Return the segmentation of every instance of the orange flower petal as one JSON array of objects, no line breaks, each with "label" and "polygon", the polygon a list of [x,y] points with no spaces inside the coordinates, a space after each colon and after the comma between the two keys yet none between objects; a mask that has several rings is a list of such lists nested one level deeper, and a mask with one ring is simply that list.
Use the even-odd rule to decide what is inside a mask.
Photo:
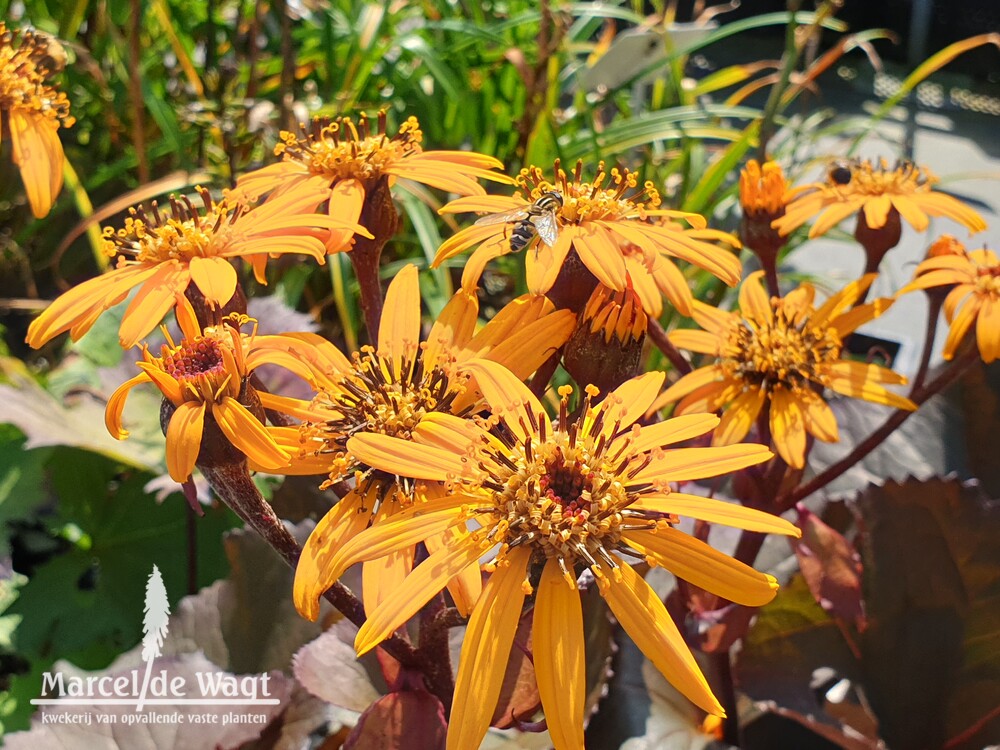
[{"label": "orange flower petal", "polygon": [[544,294],[551,288],[559,274],[577,235],[578,227],[570,226],[562,229],[557,239],[554,247],[550,247],[539,241],[535,243],[535,250],[529,254],[525,262],[526,282],[528,290],[535,294]]},{"label": "orange flower petal", "polygon": [[395,378],[400,378],[402,364],[405,358],[413,358],[420,342],[420,326],[421,320],[419,280],[416,266],[408,263],[394,278],[387,291],[379,327],[378,342],[378,351],[391,358]]},{"label": "orange flower petal", "polygon": [[557,750],[584,747],[583,723],[586,685],[585,674],[585,642],[581,598],[574,580],[569,582],[563,577],[556,559],[549,559],[544,566],[537,589],[533,618],[532,643],[536,680],[552,743]]},{"label": "orange flower petal", "polygon": [[347,448],[359,461],[387,472],[410,478],[440,481],[446,481],[459,475],[466,467],[459,456],[447,450],[381,434],[375,433],[359,433],[348,441]]},{"label": "orange flower petal", "polygon": [[638,485],[647,481],[667,481],[680,482],[717,476],[758,464],[771,458],[773,454],[765,446],[757,444],[737,444],[739,445],[703,448],[682,448],[666,451],[662,457],[655,458],[631,480]]},{"label": "orange flower petal", "polygon": [[526,208],[529,204],[523,199],[511,196],[487,195],[477,195],[473,196],[461,197],[451,201],[437,211],[441,214],[448,214],[472,212],[480,212],[489,214],[496,213],[504,213],[522,208]]},{"label": "orange flower petal", "polygon": [[757,271],[748,276],[741,286],[739,294],[739,306],[741,311],[746,318],[758,326],[768,326],[773,320],[773,312],[770,300],[761,283],[763,276],[763,271]]},{"label": "orange flower petal", "polygon": [[217,257],[198,257],[192,258],[189,264],[191,279],[203,294],[209,303],[222,308],[231,300],[237,285],[237,274],[231,263],[226,258]]},{"label": "orange flower petal", "polygon": [[860,209],[863,204],[863,199],[857,199],[842,203],[837,203],[826,208],[818,217],[809,232],[808,237],[813,239],[824,234],[848,217],[854,214]]},{"label": "orange flower petal", "polygon": [[977,342],[980,353],[985,363],[989,364],[1000,356],[1000,300],[994,297],[984,295],[982,299],[982,305],[977,318]]},{"label": "orange flower petal", "polygon": [[605,417],[601,432],[605,437],[610,438],[629,427],[647,412],[662,387],[666,373],[654,371],[630,379],[608,394],[601,406]]},{"label": "orange flower petal", "polygon": [[[349,224],[358,224],[366,196],[366,192],[362,183],[356,179],[344,179],[338,181],[332,186],[328,206],[328,215]],[[354,233],[349,229],[332,229],[329,236],[324,244],[328,254],[349,250]]]},{"label": "orange flower petal", "polygon": [[42,218],[48,214],[62,186],[64,153],[58,134],[58,122],[39,113],[31,113],[15,107],[7,109],[12,146],[12,159],[18,166],[33,213],[36,218]]},{"label": "orange flower petal", "polygon": [[462,512],[463,505],[481,498],[472,498],[459,494],[447,494],[441,497],[433,496],[401,511],[349,539],[344,539],[341,547],[326,563],[333,570],[342,572],[355,563],[384,556],[395,550],[413,546],[431,536],[442,533],[445,529],[462,523],[464,519]]},{"label": "orange flower petal", "polygon": [[721,344],[718,336],[709,332],[692,329],[677,329],[669,333],[668,338],[674,346],[688,351],[718,356]]},{"label": "orange flower petal", "polygon": [[487,731],[498,700],[508,659],[520,616],[525,594],[522,587],[531,553],[528,546],[513,549],[506,557],[507,565],[498,568],[491,576],[474,610],[465,634],[456,679],[455,694],[462,698],[455,701],[449,723],[446,750],[463,750],[478,748]]},{"label": "orange flower petal", "polygon": [[[826,300],[809,318],[814,326],[820,326],[834,320],[839,316],[852,308],[861,295],[867,291],[877,276],[875,273],[869,273],[856,280],[851,282],[838,292]],[[812,302],[811,298],[801,306],[806,307]],[[807,289],[812,292],[811,285]],[[805,285],[799,288],[804,289]]]},{"label": "orange flower petal", "polygon": [[296,161],[284,161],[269,165],[239,177],[235,188],[230,195],[235,200],[255,202],[262,196],[279,187],[294,188],[296,184],[309,176],[308,166]]},{"label": "orange flower petal", "polygon": [[764,533],[774,533],[797,537],[801,535],[800,530],[790,522],[778,516],[734,503],[688,494],[674,492],[643,494],[633,506],[638,509],[683,516],[742,529]]},{"label": "orange flower petal", "polygon": [[165,316],[175,305],[178,293],[183,293],[190,280],[190,273],[187,267],[175,261],[158,264],[154,274],[144,282],[125,310],[119,330],[119,342],[122,348],[131,348],[160,324]]},{"label": "orange flower petal", "polygon": [[865,220],[868,226],[873,229],[879,229],[885,226],[889,212],[892,207],[892,201],[889,195],[883,194],[868,199],[863,205]]},{"label": "orange flower petal", "polygon": [[897,292],[897,296],[903,294],[922,289],[927,289],[943,285],[960,284],[969,280],[969,275],[967,271],[963,270],[944,269],[921,272],[919,266],[917,271],[920,275]]},{"label": "orange flower petal", "polygon": [[[675,280],[677,276],[670,276],[668,271],[667,284],[669,291],[661,291],[654,273],[646,266],[646,260],[638,254],[628,253],[624,258],[627,275],[644,311],[651,317],[659,318],[662,313],[663,305],[662,297],[666,295],[684,316],[689,314],[689,301],[682,299],[681,304],[673,303],[673,296],[678,292],[670,286]],[[688,310],[683,312],[680,308],[682,304],[687,304]],[[669,263],[664,260],[664,266]]]},{"label": "orange flower petal", "polygon": [[839,438],[839,431],[835,416],[832,410],[823,398],[812,390],[803,389],[798,392],[798,399],[804,410],[806,421],[806,429],[817,438],[826,442],[837,442]]},{"label": "orange flower petal", "polygon": [[723,311],[695,300],[692,307],[692,317],[699,326],[707,331],[718,334],[728,331],[739,322],[740,316],[735,313]]},{"label": "orange flower petal", "polygon": [[681,399],[675,408],[674,413],[678,415],[702,412],[715,412],[730,402],[743,392],[743,384],[738,381],[721,381],[709,383],[697,389]]},{"label": "orange flower petal", "polygon": [[105,412],[105,424],[109,434],[116,439],[122,440],[128,437],[129,432],[122,427],[122,413],[130,390],[137,385],[151,382],[149,376],[144,372],[130,379],[117,388],[108,400]]},{"label": "orange flower petal", "polygon": [[366,614],[372,612],[384,602],[393,596],[413,569],[415,547],[408,547],[393,551],[385,556],[364,562],[362,566],[362,599]]},{"label": "orange flower petal", "polygon": [[[55,300],[29,325],[26,342],[34,348],[39,348],[56,336],[74,327],[81,318],[87,317],[93,308],[103,311],[121,302],[131,289],[157,273],[160,267],[127,266],[110,271],[103,275],[86,281],[71,288]],[[79,335],[85,333],[86,329],[79,331]]]},{"label": "orange flower petal", "polygon": [[290,455],[280,448],[262,423],[234,398],[226,396],[212,406],[212,414],[222,431],[234,446],[253,459],[256,465],[272,469],[277,469],[288,464]]},{"label": "orange flower petal", "polygon": [[823,364],[815,369],[820,374],[841,378],[848,378],[860,382],[872,382],[899,385],[908,383],[906,377],[890,369],[878,365],[850,360],[840,360]]},{"label": "orange flower petal", "polygon": [[492,260],[509,252],[509,246],[508,239],[502,235],[497,235],[494,239],[481,245],[466,261],[461,278],[461,289],[467,293],[474,294],[478,287],[479,281],[488,263]]},{"label": "orange flower petal", "polygon": [[909,196],[889,196],[893,205],[897,210],[902,218],[915,229],[920,232],[924,231],[928,228],[929,220],[927,216],[913,200],[910,200]]},{"label": "orange flower petal", "polygon": [[943,359],[951,360],[959,344],[963,339],[976,318],[982,305],[982,296],[973,293],[967,297],[963,305],[956,311],[945,342],[942,353]]},{"label": "orange flower petal", "polygon": [[713,446],[731,445],[743,440],[757,419],[765,399],[765,391],[761,388],[750,388],[737,396],[727,407],[720,423],[713,436]]},{"label": "orange flower petal", "polygon": [[[494,169],[504,169],[504,163],[494,157],[476,152],[455,150],[435,150],[411,155],[407,159],[413,162],[417,162],[425,160],[438,161],[485,170]],[[501,176],[493,174],[494,177]]]},{"label": "orange flower petal", "polygon": [[628,565],[622,564],[613,569],[604,561],[600,561],[603,585],[601,592],[615,616],[636,645],[673,686],[699,707],[711,714],[725,716],[724,710],[715,697],[662,601],[643,579]]},{"label": "orange flower petal", "polygon": [[879,298],[867,304],[859,305],[848,311],[839,315],[830,325],[843,340],[861,326],[878,317],[891,307],[895,300],[891,298]]},{"label": "orange flower petal", "polygon": [[424,415],[419,424],[412,430],[411,437],[413,441],[422,445],[440,448],[447,451],[463,455],[469,447],[470,443],[479,443],[484,435],[483,429],[477,424],[469,419],[442,412],[431,412]]},{"label": "orange flower petal", "polygon": [[[447,583],[448,590],[460,615],[464,617],[468,617],[482,592],[483,586],[482,574],[478,562],[468,566]],[[424,539],[424,543],[429,553],[432,554],[443,548],[450,548],[456,545],[460,540],[465,531],[464,527],[451,526],[440,533],[428,536]]]},{"label": "orange flower petal", "polygon": [[719,418],[713,414],[692,414],[672,418],[655,424],[641,427],[638,437],[632,439],[632,446],[635,451],[643,453],[658,447],[664,447],[702,435],[716,427],[719,423]]},{"label": "orange flower petal", "polygon": [[505,236],[506,225],[491,225],[477,226],[473,225],[457,232],[442,243],[432,263],[434,269],[446,260],[464,251],[473,246],[492,240],[502,240]]},{"label": "orange flower petal", "polygon": [[166,434],[166,461],[169,475],[179,484],[187,481],[194,469],[201,445],[206,405],[201,401],[188,401],[177,407],[169,422]]},{"label": "orange flower petal", "polygon": [[356,490],[352,490],[321,518],[306,541],[296,566],[293,590],[293,601],[298,612],[310,621],[316,621],[319,614],[319,598],[336,582],[347,566],[333,566],[332,562],[342,546],[364,530],[368,525],[375,505],[374,498],[363,499]]},{"label": "orange flower petal", "polygon": [[406,160],[396,165],[390,165],[383,170],[385,174],[393,175],[412,180],[443,190],[461,195],[470,195],[485,194],[484,188],[473,178],[460,173],[448,165],[436,166],[429,164],[412,164]]},{"label": "orange flower petal", "polygon": [[[657,286],[662,293],[681,315],[690,317],[694,300],[687,279],[671,260],[660,255],[656,261],[652,273]],[[658,317],[659,313],[654,309],[649,312],[654,317]]]},{"label": "orange flower petal", "polygon": [[585,222],[578,227],[573,242],[573,246],[583,263],[602,284],[617,291],[625,289],[625,264],[619,242],[603,227],[593,222]]},{"label": "orange flower petal", "polygon": [[553,433],[552,424],[544,409],[535,396],[516,376],[499,364],[482,359],[476,359],[466,363],[463,369],[474,377],[487,402],[495,413],[499,414],[506,424],[521,441],[534,432],[527,418],[526,411],[534,415],[538,422],[543,422],[548,436]]},{"label": "orange flower petal", "polygon": [[[359,657],[376,646],[421,609],[432,597],[443,589],[449,580],[460,573],[469,565],[477,561],[484,551],[478,541],[470,534],[459,544],[452,548],[446,548],[429,557],[416,567],[397,589],[392,596],[371,612],[356,636],[355,646]],[[468,644],[468,631],[466,637]]]},{"label": "orange flower petal", "polygon": [[471,356],[481,356],[516,335],[519,329],[543,318],[554,311],[554,305],[543,295],[529,293],[516,298],[499,310],[480,331],[467,341],[467,353]]},{"label": "orange flower petal", "polygon": [[638,530],[626,532],[624,535],[631,545],[679,578],[733,602],[747,606],[762,606],[773,599],[778,589],[778,584],[774,577],[763,573],[716,550],[707,544],[674,528],[663,527],[648,531]]},{"label": "orange flower petal", "polygon": [[907,410],[914,410],[918,407],[907,398],[886,389],[880,385],[869,381],[859,381],[854,377],[839,377],[824,375],[824,384],[835,392],[848,396]]},{"label": "orange flower petal", "polygon": [[714,365],[698,368],[682,377],[659,396],[650,408],[650,411],[654,411],[663,406],[684,397],[705,385],[712,384],[720,380],[723,376],[722,370]]},{"label": "orange flower petal", "polygon": [[986,230],[987,224],[981,215],[969,206],[949,195],[934,191],[929,191],[919,195],[919,200],[915,195],[913,200],[926,212],[936,216],[944,216],[964,225],[969,230],[970,235]]},{"label": "orange flower petal", "polygon": [[806,434],[804,413],[795,393],[783,387],[776,387],[771,391],[770,426],[773,442],[779,454],[792,468],[802,468],[805,460]]},{"label": "orange flower petal", "polygon": [[453,295],[440,314],[430,330],[422,358],[426,370],[433,368],[438,362],[443,352],[464,347],[474,335],[479,306],[477,296],[462,289]]}]

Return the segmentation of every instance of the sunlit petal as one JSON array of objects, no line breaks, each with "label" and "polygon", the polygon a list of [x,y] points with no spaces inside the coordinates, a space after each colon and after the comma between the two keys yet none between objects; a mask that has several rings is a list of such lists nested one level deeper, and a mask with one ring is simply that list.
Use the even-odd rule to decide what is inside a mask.
[{"label": "sunlit petal", "polygon": [[532,628],[533,660],[538,688],[551,739],[556,750],[584,748],[583,719],[586,686],[583,619],[580,595],[574,581],[566,582],[555,559],[546,562],[537,588]]},{"label": "sunlit petal", "polygon": [[465,634],[456,677],[455,694],[463,697],[453,705],[447,741],[447,750],[465,750],[478,747],[486,733],[500,693],[506,666],[521,612],[525,593],[522,587],[531,553],[530,549],[523,547],[511,551],[507,557],[508,565],[497,570],[490,578],[472,614]]},{"label": "sunlit petal", "polygon": [[625,533],[629,543],[678,577],[730,601],[747,606],[761,606],[773,600],[779,585],[772,576],[760,572],[718,551],[696,538],[670,527],[662,527],[652,531],[636,530]]},{"label": "sunlit petal", "polygon": [[724,710],[715,697],[662,601],[643,579],[629,565],[620,565],[613,569],[605,562],[600,561],[604,581],[601,592],[615,616],[640,650],[677,689],[695,704],[711,714],[725,716]]},{"label": "sunlit petal", "polygon": [[169,475],[178,483],[183,483],[190,478],[200,451],[206,406],[202,401],[189,401],[180,405],[171,417],[166,434],[166,461]]},{"label": "sunlit petal", "polygon": [[[359,656],[374,648],[423,607],[429,599],[442,590],[450,579],[475,562],[483,552],[480,543],[470,535],[453,548],[445,548],[430,556],[414,568],[413,572],[397,587],[395,593],[372,612],[356,636],[355,647]],[[468,631],[465,638],[468,644]]]},{"label": "sunlit petal", "polygon": [[791,523],[775,515],[734,503],[698,496],[674,492],[643,495],[634,507],[661,513],[678,515],[762,533],[774,533],[799,537],[801,532]]}]

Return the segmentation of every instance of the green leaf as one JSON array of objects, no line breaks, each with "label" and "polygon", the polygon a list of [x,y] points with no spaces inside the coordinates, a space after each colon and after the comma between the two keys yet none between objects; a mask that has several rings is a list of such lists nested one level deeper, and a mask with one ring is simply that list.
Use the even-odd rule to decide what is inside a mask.
[{"label": "green leaf", "polygon": [[8,532],[11,521],[30,517],[37,506],[46,500],[43,490],[43,466],[53,453],[51,449],[24,451],[25,439],[23,434],[11,425],[0,425],[0,527],[4,530],[0,536],[0,560],[10,553]]},{"label": "green leaf", "polygon": [[[48,467],[58,502],[56,515],[46,520],[52,530],[72,529],[78,542],[69,550],[37,568],[6,613],[23,617],[13,637],[18,653],[33,660],[54,653],[86,668],[105,667],[108,653],[97,646],[112,647],[112,653],[134,645],[141,638],[142,606],[146,580],[154,563],[159,567],[173,603],[186,592],[188,577],[187,538],[188,506],[178,493],[159,504],[142,489],[151,477],[144,473],[120,473],[120,465],[85,451],[62,449],[55,451]],[[207,508],[203,517],[194,520],[197,555],[197,580],[205,586],[225,573],[225,559],[219,539],[222,532],[236,524],[236,518],[227,508]]]}]

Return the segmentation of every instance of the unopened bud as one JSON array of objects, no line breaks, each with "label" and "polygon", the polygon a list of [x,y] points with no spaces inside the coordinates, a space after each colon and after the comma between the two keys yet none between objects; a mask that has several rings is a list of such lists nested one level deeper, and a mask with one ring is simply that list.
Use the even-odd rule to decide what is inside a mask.
[{"label": "unopened bud", "polygon": [[603,393],[609,392],[640,372],[641,355],[647,322],[647,317],[635,292],[630,283],[624,291],[616,291],[600,285],[595,289],[580,316],[580,322],[575,333],[566,345],[563,362],[566,369],[577,383],[594,385]]}]

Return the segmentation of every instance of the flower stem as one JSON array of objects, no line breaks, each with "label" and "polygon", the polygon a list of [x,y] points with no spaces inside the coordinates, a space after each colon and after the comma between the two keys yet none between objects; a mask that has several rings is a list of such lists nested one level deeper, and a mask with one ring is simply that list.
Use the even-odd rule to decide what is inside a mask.
[{"label": "flower stem", "polygon": [[379,326],[383,304],[380,282],[380,260],[384,246],[395,234],[399,225],[399,216],[393,201],[387,177],[381,177],[368,190],[359,220],[374,236],[372,240],[356,234],[353,248],[348,254],[359,284],[360,300],[371,345],[377,345]]},{"label": "flower stem", "polygon": [[[900,409],[895,412],[878,428],[841,460],[831,465],[804,484],[777,498],[775,513],[781,513],[791,508],[799,501],[825,486],[855,465],[905,422],[908,417],[915,412]],[[919,406],[957,380],[979,359],[978,351],[973,347],[964,352],[954,364],[946,369],[925,387],[914,388],[909,398]]]},{"label": "flower stem", "polygon": [[669,340],[667,334],[657,320],[651,317],[648,321],[647,328],[647,333],[654,344],[670,361],[681,375],[686,375],[692,371],[692,367],[690,363],[683,355]]},{"label": "flower stem", "polygon": [[419,637],[419,653],[428,665],[425,677],[429,689],[442,700],[446,716],[450,714],[451,704],[454,694],[454,685],[448,639],[450,625],[448,619],[444,616],[447,611],[442,594],[438,593],[425,607],[421,614]]},{"label": "flower stem", "polygon": [[928,370],[940,312],[943,302],[944,296],[932,289],[928,296],[928,318],[926,327],[925,338],[921,359],[911,390],[915,392],[922,387]]},{"label": "flower stem", "polygon": [[[260,493],[250,476],[247,465],[243,463],[211,467],[199,466],[215,492],[249,527],[255,531],[294,569],[302,552],[297,542]],[[325,593],[324,597],[353,623],[359,627],[366,621],[364,608],[351,591],[338,582]],[[398,636],[392,636],[380,645],[387,652],[405,666],[412,667],[422,666],[413,647]]]},{"label": "flower stem", "polygon": [[349,255],[357,279],[359,283],[360,302],[368,332],[369,342],[376,346],[378,339],[379,325],[383,303],[379,273],[379,253],[359,253],[352,251]]}]

